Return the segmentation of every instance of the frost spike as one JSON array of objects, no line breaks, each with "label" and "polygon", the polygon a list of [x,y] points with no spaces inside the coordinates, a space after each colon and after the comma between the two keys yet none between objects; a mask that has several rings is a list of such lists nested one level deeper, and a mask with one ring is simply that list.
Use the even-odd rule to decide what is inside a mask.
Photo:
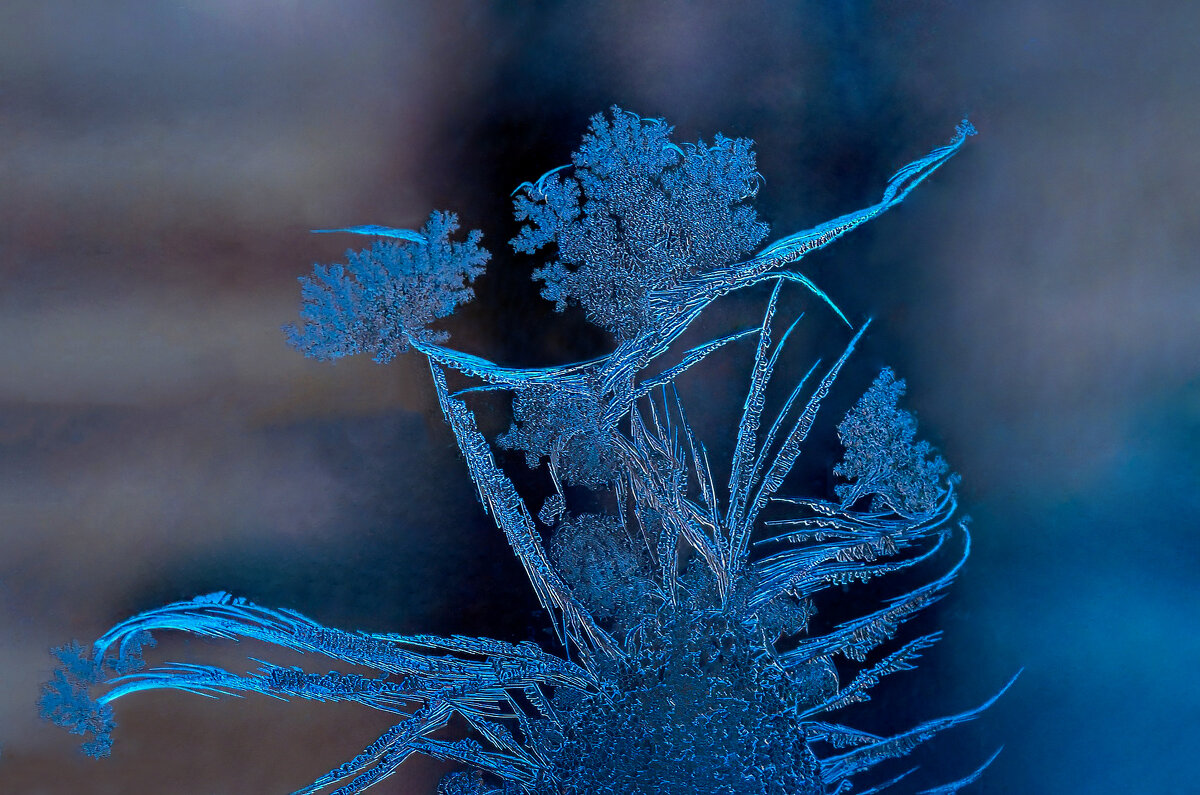
[{"label": "frost spike", "polygon": [[1003,750],[1002,745],[981,765],[968,775],[956,781],[930,789],[920,791],[917,795],[953,795],[964,787],[977,781],[984,771],[990,766]]},{"label": "frost spike", "polygon": [[326,229],[317,229],[309,230],[313,233],[346,233],[378,237],[387,237],[399,239],[423,245],[427,244],[427,238],[419,232],[409,229],[394,228],[377,225],[362,225],[353,227]]},{"label": "frost spike", "polygon": [[[466,460],[480,499],[485,508],[505,534],[514,552],[525,568],[540,602],[549,611],[559,610],[571,630],[583,632],[606,655],[619,658],[623,655],[612,639],[576,600],[549,564],[528,510],[512,483],[496,464],[485,439],[475,426],[474,417],[462,401],[449,396],[444,373],[432,360],[430,366],[443,414],[450,425]],[[568,634],[560,638],[564,646],[571,640],[581,645],[581,639]]]},{"label": "frost spike", "polygon": [[[771,376],[777,356],[769,354],[771,346],[771,322],[774,316],[782,282],[776,282],[761,323],[750,382],[738,427],[728,486],[730,497],[725,524],[731,527],[740,513],[743,494],[748,489],[750,474],[749,465],[755,455],[760,417],[765,403],[765,390]],[[775,352],[776,355],[782,346],[782,340]]]},{"label": "frost spike", "polygon": [[735,528],[734,553],[739,564],[746,554],[751,528],[758,514],[768,499],[779,487],[799,455],[801,445],[806,438],[820,406],[847,359],[870,324],[869,320],[860,327],[837,361],[833,364],[814,392],[804,410],[789,433],[764,476],[745,516],[741,518]]},{"label": "frost spike", "polygon": [[822,760],[822,777],[827,785],[865,771],[885,760],[906,755],[916,747],[942,731],[973,719],[988,708],[1010,688],[1021,672],[1017,673],[994,695],[978,707],[958,714],[935,719],[923,723],[907,731],[834,757]]}]

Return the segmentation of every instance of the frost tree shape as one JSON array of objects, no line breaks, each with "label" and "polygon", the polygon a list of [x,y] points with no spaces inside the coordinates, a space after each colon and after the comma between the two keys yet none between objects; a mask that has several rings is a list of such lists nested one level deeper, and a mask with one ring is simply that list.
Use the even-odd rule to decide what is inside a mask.
[{"label": "frost tree shape", "polygon": [[[759,181],[749,140],[717,137],[713,146],[674,144],[668,124],[615,109],[595,118],[572,162],[516,190],[517,251],[533,252],[552,245],[555,259],[535,273],[557,304],[577,303],[618,341],[613,352],[591,361],[538,369],[507,367],[445,346],[446,335],[427,327],[472,296],[470,285],[488,259],[476,231],[456,243],[457,218],[436,212],[421,231],[374,226],[327,230],[376,237],[374,245],[303,279],[302,324],[286,329],[292,345],[318,360],[366,352],[382,363],[409,349],[427,358],[438,401],[484,508],[510,543],[557,635],[556,649],[478,638],[348,632],[324,626],[291,610],[266,608],[221,592],[149,610],[116,625],[87,649],[75,643],[53,651],[60,663],[39,702],[43,716],[89,739],[83,751],[96,757],[110,753],[114,701],[138,691],[168,688],[212,696],[255,692],[278,698],[352,701],[396,716],[396,723],[358,753],[296,792],[362,793],[418,752],[462,765],[439,784],[442,795],[598,793],[870,794],[888,789],[912,772],[887,772],[885,764],[987,708],[999,695],[972,709],[885,736],[838,722],[839,710],[864,700],[885,677],[911,669],[940,632],[896,642],[901,626],[943,596],[967,558],[971,542],[963,520],[956,521],[956,479],[917,432],[914,418],[898,405],[905,385],[887,368],[837,426],[845,450],[833,495],[790,496],[785,487],[831,388],[870,323],[852,326],[833,301],[792,265],[891,207],[952,156],[974,130],[963,121],[950,143],[905,166],[888,182],[880,202],[752,251],[767,233],[750,204]],[[717,351],[744,340],[753,350],[746,395],[722,484],[688,419],[675,380]],[[272,665],[241,673],[193,663],[143,667],[141,650],[166,630],[231,640],[247,638],[373,670],[374,676]],[[812,297],[849,326],[848,340],[833,362],[814,364],[771,416],[765,416],[768,388],[795,321],[778,333],[784,288]],[[522,494],[498,461],[467,400],[481,390],[505,390],[515,395],[513,425],[495,444],[525,453],[526,465],[544,474],[542,494]],[[902,571],[917,574],[948,554],[956,560],[938,576],[832,628],[817,629],[810,620],[851,586]],[[678,338],[721,296],[768,282],[772,287],[759,325],[677,352]],[[923,792],[954,793],[978,778],[991,758],[959,780]]]},{"label": "frost tree shape", "polygon": [[563,166],[516,190],[516,220],[528,222],[511,244],[519,251],[531,254],[553,242],[558,258],[534,274],[546,284],[542,294],[561,310],[568,304],[582,304],[591,320],[615,334],[621,340],[632,339],[650,327],[661,317],[649,300],[652,292],[676,285],[684,279],[725,266],[751,253],[767,234],[767,225],[759,221],[752,203],[760,182],[751,140],[717,137],[710,147],[702,141],[678,145],[669,140],[673,128],[660,119],[645,119],[613,106],[610,118],[595,115],[579,149],[574,153],[569,174]]},{"label": "frost tree shape", "polygon": [[844,460],[833,468],[833,473],[851,481],[834,487],[844,506],[852,505],[864,496],[871,495],[871,509],[876,511],[888,509],[907,516],[919,516],[934,509],[940,496],[940,484],[947,474],[948,466],[927,441],[916,441],[916,424],[912,415],[897,406],[905,391],[905,381],[896,379],[891,368],[886,367],[838,427],[838,434],[845,451]]},{"label": "frost tree shape", "polygon": [[482,273],[490,254],[479,246],[482,234],[473,230],[463,242],[450,240],[459,227],[456,214],[435,211],[420,232],[375,226],[315,231],[366,234],[382,238],[367,249],[347,252],[347,265],[317,266],[312,277],[301,277],[303,304],[301,325],[284,327],[290,344],[314,359],[327,360],[369,351],[376,362],[385,363],[408,350],[411,338],[443,343],[449,335],[425,328],[431,321],[451,315],[457,306],[473,298],[472,281]]}]

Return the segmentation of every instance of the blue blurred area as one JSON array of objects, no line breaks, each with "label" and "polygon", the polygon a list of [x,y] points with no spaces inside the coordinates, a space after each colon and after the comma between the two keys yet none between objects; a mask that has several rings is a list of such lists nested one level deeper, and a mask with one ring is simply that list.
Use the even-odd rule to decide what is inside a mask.
[{"label": "blue blurred area", "polygon": [[[223,588],[339,626],[541,639],[545,628],[516,563],[477,506],[421,366],[309,363],[285,346],[279,326],[296,319],[297,277],[341,256],[345,241],[304,230],[371,223],[414,228],[434,209],[455,210],[495,254],[475,300],[447,325],[457,346],[507,363],[538,365],[595,355],[609,343],[577,315],[555,315],[527,278],[535,263],[509,253],[511,189],[565,161],[592,115],[614,103],[673,122],[682,141],[719,132],[757,139],[761,213],[778,237],[873,202],[894,169],[945,140],[965,113],[981,134],[899,208],[810,260],[806,271],[852,318],[876,318],[845,388],[843,409],[884,363],[906,378],[921,430],[964,477],[963,504],[974,519],[972,560],[934,618],[947,639],[870,707],[892,728],[978,704],[1021,666],[1019,683],[977,723],[957,729],[919,759],[929,783],[964,775],[1002,743],[1006,747],[974,792],[1200,792],[1186,761],[1200,751],[1196,588],[1200,571],[1200,295],[1197,130],[1200,13],[1191,4],[1043,3],[560,3],[280,3],[226,0],[154,6],[9,3],[0,12],[0,118],[3,122],[0,349],[0,667],[9,685],[0,697],[0,790],[18,792],[287,791],[375,736],[368,721],[303,706],[145,698],[119,729],[111,761],[79,760],[70,739],[36,723],[33,703],[52,662],[44,650],[163,602]],[[428,792],[437,770],[417,767],[379,791]],[[713,412],[741,400],[740,370],[729,393],[710,390]],[[496,400],[493,434],[505,428],[506,402]],[[761,307],[722,308],[731,323]]]}]

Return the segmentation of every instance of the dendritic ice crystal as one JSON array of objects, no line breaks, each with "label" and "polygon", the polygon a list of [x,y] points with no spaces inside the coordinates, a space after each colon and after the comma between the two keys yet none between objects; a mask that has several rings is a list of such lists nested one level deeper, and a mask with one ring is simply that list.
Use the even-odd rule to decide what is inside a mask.
[{"label": "dendritic ice crystal", "polygon": [[[534,275],[559,310],[574,304],[615,339],[612,352],[590,361],[537,369],[510,368],[446,346],[448,334],[428,327],[472,297],[472,284],[490,258],[477,231],[459,235],[456,215],[435,211],[420,231],[374,226],[324,230],[373,237],[373,245],[303,279],[301,323],[286,329],[291,345],[319,360],[366,352],[382,363],[408,351],[427,358],[436,395],[483,505],[520,560],[558,638],[552,648],[483,638],[374,634],[331,629],[299,614],[216,593],[146,611],[119,624],[86,649],[76,642],[53,650],[60,664],[39,701],[44,717],[88,738],[83,751],[98,758],[110,753],[114,701],[138,691],[167,688],[209,695],[255,692],[276,697],[351,701],[395,715],[396,723],[358,753],[297,792],[358,793],[389,776],[413,753],[458,764],[439,784],[442,795],[537,793],[775,793],[797,795],[880,792],[909,775],[888,766],[937,733],[974,717],[994,701],[887,737],[837,722],[839,710],[860,701],[887,675],[911,669],[940,633],[894,641],[903,624],[942,596],[967,558],[971,539],[956,517],[955,479],[899,403],[905,384],[886,368],[836,427],[844,449],[831,494],[794,496],[787,486],[832,385],[869,325],[850,323],[832,299],[793,267],[804,257],[896,205],[958,150],[974,128],[961,122],[950,142],[897,171],[877,204],[761,246],[769,231],[753,207],[761,179],[748,138],[676,144],[669,124],[615,108],[595,117],[572,161],[515,190],[516,251],[548,257]],[[715,467],[687,417],[677,380],[726,346],[743,347],[749,362],[746,397],[730,439],[731,455]],[[267,664],[241,674],[206,665],[169,663],[146,669],[141,654],[164,629],[229,640],[248,638],[374,670],[374,676]],[[800,318],[781,319],[787,292],[810,301],[847,328],[839,354],[778,393],[770,388],[779,357]],[[679,340],[718,298],[761,285],[762,322],[680,351]],[[905,569],[911,577],[933,566],[936,577],[820,631],[812,619],[829,605],[846,605],[846,588]],[[510,429],[489,442],[470,407],[480,391],[501,391],[513,397]],[[990,758],[958,780],[924,792],[952,793],[977,779]],[[522,494],[506,467],[530,467],[518,481],[543,483],[540,495]]]}]

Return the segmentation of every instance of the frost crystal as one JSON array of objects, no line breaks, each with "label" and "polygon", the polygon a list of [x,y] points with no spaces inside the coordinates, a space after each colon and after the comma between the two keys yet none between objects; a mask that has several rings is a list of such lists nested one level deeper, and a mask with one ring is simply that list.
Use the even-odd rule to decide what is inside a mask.
[{"label": "frost crystal", "polygon": [[373,226],[334,230],[371,235],[381,238],[368,249],[347,252],[347,265],[316,266],[312,277],[301,277],[303,304],[301,326],[285,326],[289,343],[312,358],[327,360],[364,352],[372,353],[376,362],[385,363],[407,350],[412,338],[441,343],[449,337],[445,332],[432,332],[425,327],[432,321],[452,314],[457,306],[474,297],[470,283],[482,273],[490,255],[478,245],[483,235],[473,230],[463,242],[451,241],[451,235],[458,230],[458,219],[454,213],[434,212],[420,232]]},{"label": "frost crystal", "polygon": [[918,516],[934,510],[942,492],[940,484],[949,471],[946,463],[927,441],[915,441],[916,423],[911,414],[898,408],[898,401],[905,391],[905,381],[896,379],[891,368],[886,367],[838,427],[839,437],[845,449],[845,458],[832,472],[854,482],[837,486],[835,490],[844,505],[851,505],[864,495],[872,495],[872,510],[882,510],[885,506],[905,515]]},{"label": "frost crystal", "polygon": [[651,291],[678,284],[683,279],[729,264],[750,253],[768,233],[767,225],[758,221],[752,203],[760,181],[750,140],[716,137],[711,147],[702,141],[680,145],[671,142],[672,127],[660,119],[646,119],[614,107],[610,118],[597,114],[573,159],[570,174],[553,173],[521,188],[515,202],[516,220],[529,222],[512,242],[515,249],[529,254],[554,242],[558,259],[534,274],[547,284],[542,294],[561,310],[568,302],[584,305],[590,318],[623,340],[634,338],[655,322],[656,314],[647,300]]},{"label": "frost crystal", "polygon": [[[671,143],[669,125],[616,109],[596,117],[571,163],[517,189],[514,210],[524,225],[512,246],[528,254],[554,243],[556,259],[534,273],[559,307],[575,302],[618,339],[614,351],[591,361],[540,369],[511,368],[444,346],[446,335],[427,327],[473,295],[470,285],[488,259],[477,231],[455,243],[456,216],[435,212],[420,232],[373,225],[324,231],[376,236],[374,245],[304,279],[301,325],[288,328],[289,342],[309,356],[324,360],[365,351],[382,363],[410,349],[427,358],[438,401],[484,507],[509,542],[558,636],[554,650],[481,638],[352,633],[326,627],[291,610],[266,608],[222,592],[159,607],[119,623],[87,649],[75,644],[54,650],[60,664],[40,699],[43,716],[91,739],[84,751],[107,756],[114,724],[112,701],[139,691],[166,688],[212,696],[253,692],[280,698],[351,701],[393,715],[396,722],[362,750],[297,792],[362,793],[416,752],[457,764],[438,789],[444,795],[629,793],[782,795],[881,792],[909,775],[876,767],[905,754],[940,732],[974,717],[993,702],[889,736],[836,722],[839,709],[865,701],[884,678],[910,669],[941,633],[895,641],[906,621],[942,597],[970,552],[965,522],[954,523],[956,481],[898,404],[905,385],[887,368],[837,426],[846,455],[833,471],[844,480],[831,495],[787,496],[788,480],[837,378],[869,325],[854,327],[832,363],[815,363],[770,416],[765,412],[777,361],[798,318],[778,334],[785,289],[850,323],[832,300],[792,265],[896,204],[956,152],[973,129],[964,121],[951,142],[897,171],[877,204],[778,240],[753,254],[767,232],[751,205],[759,182],[750,140],[715,137],[713,145]],[[724,483],[718,482],[706,446],[689,424],[676,378],[741,340],[753,340],[749,382]],[[317,672],[265,663],[246,673],[178,662],[144,670],[140,652],[158,630],[229,640],[249,638],[376,673]],[[760,324],[678,352],[676,342],[715,299],[768,281],[773,286]],[[811,620],[853,585],[903,571],[918,577],[933,565],[938,575],[832,627]],[[468,400],[479,389],[513,393],[512,427],[493,443],[483,436]],[[528,467],[544,473],[542,492],[523,494],[498,460],[494,447],[523,451]],[[961,779],[925,792],[953,793],[975,781],[991,758]],[[450,380],[476,383],[451,392]]]}]

